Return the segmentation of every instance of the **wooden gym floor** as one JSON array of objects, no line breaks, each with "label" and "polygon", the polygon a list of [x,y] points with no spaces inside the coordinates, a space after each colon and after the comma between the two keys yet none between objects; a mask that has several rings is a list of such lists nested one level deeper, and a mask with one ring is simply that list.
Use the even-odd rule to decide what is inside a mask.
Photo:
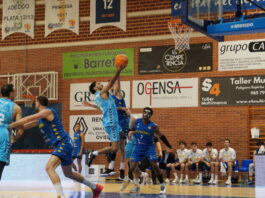
[{"label": "wooden gym floor", "polygon": [[[141,188],[141,194],[129,194],[128,192],[132,185],[129,185],[124,193],[119,193],[119,188],[121,184],[116,182],[109,183],[103,183],[104,187],[104,191],[100,197],[103,198],[125,198],[129,197],[136,198],[161,198],[159,197],[176,198],[235,198],[258,197],[263,198],[265,197],[265,188],[256,188],[253,186],[249,186],[245,185],[243,186],[237,185],[228,187],[223,185],[214,186],[202,185],[167,185],[167,196],[163,196],[159,195],[159,185],[147,185]],[[12,180],[8,181],[0,181],[0,198],[51,198],[56,197],[53,187],[49,181],[17,181]],[[66,181],[68,182],[63,182],[63,187],[67,198],[87,198],[92,196],[90,189],[84,186],[77,183],[70,181]]]}]

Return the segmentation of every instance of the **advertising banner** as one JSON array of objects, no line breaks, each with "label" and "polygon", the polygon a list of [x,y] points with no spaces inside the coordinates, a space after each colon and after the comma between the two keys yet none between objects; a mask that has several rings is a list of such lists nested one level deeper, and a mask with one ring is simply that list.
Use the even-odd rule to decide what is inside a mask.
[{"label": "advertising banner", "polygon": [[126,31],[126,26],[127,6],[127,0],[99,0],[101,1],[95,0],[90,0],[90,34],[91,34],[97,29],[104,26],[114,26]]},{"label": "advertising banner", "polygon": [[201,94],[200,98],[201,102],[201,106],[226,106],[249,105],[265,105],[265,76],[238,76],[235,77],[201,78],[200,85],[201,83]]},{"label": "advertising banner", "polygon": [[126,54],[128,57],[128,64],[126,68],[121,72],[121,76],[132,76],[134,73],[134,48],[127,48],[125,49],[121,49],[101,50],[97,51],[77,52],[64,53],[63,72],[63,78],[66,79],[88,78],[99,77],[109,77],[114,75],[116,71],[116,67],[114,63],[114,57],[118,54]]},{"label": "advertising banner", "polygon": [[45,37],[46,37],[51,33],[54,31],[61,29],[66,29],[71,31],[77,34],[79,34],[79,0],[46,0],[45,3]]},{"label": "advertising banner", "polygon": [[175,46],[166,46],[144,47],[140,48],[139,53],[139,63],[138,74],[152,74],[171,73],[175,73],[198,72],[204,72],[212,70],[212,58],[213,54],[212,49],[212,43],[206,43],[202,44],[191,44],[191,50],[177,51],[175,50]]},{"label": "advertising banner", "polygon": [[26,34],[32,38],[34,38],[34,34],[35,14],[35,0],[3,0],[3,4],[2,29],[2,39],[5,39],[7,36],[12,34],[18,32]]},{"label": "advertising banner", "polygon": [[133,108],[141,108],[145,107],[164,108],[169,107],[167,108],[178,107],[194,107],[198,106],[198,78],[189,78],[185,79],[169,79],[151,80],[133,81],[133,91],[132,104]]},{"label": "advertising banner", "polygon": [[[90,102],[94,104],[94,96],[93,94],[89,92],[89,89],[90,83],[76,83],[70,85],[70,110],[95,110],[94,108],[90,107],[86,107],[82,105],[82,102],[85,101]],[[121,90],[123,94],[127,107],[130,107],[130,81],[121,81]],[[103,85],[107,83],[105,82],[101,83],[103,84]]]},{"label": "advertising banner", "polygon": [[[223,1],[217,0],[188,0],[192,2],[191,7],[192,10],[194,10],[193,13],[194,13],[198,10],[199,10],[201,14],[202,12],[207,13],[208,10],[211,10],[212,13],[217,13],[218,9],[219,5],[218,7],[219,2],[221,2],[223,3],[223,7],[222,8],[223,12],[227,12],[236,11],[237,9],[237,7],[236,0],[221,0]],[[184,0],[171,0],[171,15],[174,16],[179,16],[181,15],[181,11],[182,3],[180,3]],[[258,9],[251,1],[245,0],[241,0],[242,5],[244,5],[240,8],[243,10]],[[261,7],[265,7],[265,1],[263,0],[251,0],[260,6]]]},{"label": "advertising banner", "polygon": [[226,42],[219,42],[218,45],[218,70],[221,71],[225,71],[246,70],[261,69],[265,69],[265,40],[259,39],[261,40],[245,40]]}]

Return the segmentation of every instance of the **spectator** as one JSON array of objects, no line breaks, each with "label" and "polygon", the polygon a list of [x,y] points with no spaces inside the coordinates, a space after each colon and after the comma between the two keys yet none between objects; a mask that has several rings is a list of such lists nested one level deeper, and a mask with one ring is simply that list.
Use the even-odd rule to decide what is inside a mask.
[{"label": "spectator", "polygon": [[170,183],[170,174],[171,170],[170,167],[166,166],[169,164],[174,164],[175,160],[175,158],[174,154],[171,149],[170,149],[166,148],[168,149],[162,151],[162,158],[161,158],[159,163],[159,167],[163,172],[166,171],[166,178],[165,183]]},{"label": "spectator", "polygon": [[247,183],[251,185],[254,184],[254,179],[253,179],[255,172],[255,155],[261,155],[265,154],[265,150],[264,143],[263,141],[258,141],[257,144],[259,147],[255,152],[254,150],[253,157],[253,164],[252,162],[249,166],[249,183]]}]

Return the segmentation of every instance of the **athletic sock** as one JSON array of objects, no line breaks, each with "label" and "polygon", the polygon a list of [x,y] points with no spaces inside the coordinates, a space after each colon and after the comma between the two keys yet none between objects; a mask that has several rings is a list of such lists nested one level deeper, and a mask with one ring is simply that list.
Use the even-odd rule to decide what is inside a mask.
[{"label": "athletic sock", "polygon": [[93,155],[98,156],[99,152],[98,154],[98,151],[93,151]]},{"label": "athletic sock", "polygon": [[86,185],[87,186],[88,186],[92,189],[94,189],[92,190],[96,189],[96,185],[88,180],[89,179],[84,178],[84,179],[82,183]]},{"label": "athletic sock", "polygon": [[199,179],[201,182],[202,178],[202,173],[199,173]]},{"label": "athletic sock", "polygon": [[125,168],[124,162],[121,162],[120,165],[120,169],[122,170],[126,169]]},{"label": "athletic sock", "polygon": [[57,195],[65,197],[64,196],[64,195],[61,183],[55,183],[57,184],[53,184],[55,189],[57,193]]},{"label": "athletic sock", "polygon": [[176,179],[178,179],[178,177],[177,173],[174,173],[175,180]]},{"label": "athletic sock", "polygon": [[211,180],[214,180],[214,174],[212,172],[211,176]]},{"label": "athletic sock", "polygon": [[111,161],[109,164],[109,169],[112,170],[114,169],[115,161]]}]

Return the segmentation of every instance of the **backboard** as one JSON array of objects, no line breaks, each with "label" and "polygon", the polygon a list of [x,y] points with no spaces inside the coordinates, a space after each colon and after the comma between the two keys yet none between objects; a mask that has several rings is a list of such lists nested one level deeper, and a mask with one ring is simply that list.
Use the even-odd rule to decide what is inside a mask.
[{"label": "backboard", "polygon": [[257,0],[192,0],[172,0],[172,16],[180,16],[183,23],[191,27],[197,31],[202,33],[218,41],[223,41],[226,35],[242,34],[251,33],[265,32],[265,2]]}]

